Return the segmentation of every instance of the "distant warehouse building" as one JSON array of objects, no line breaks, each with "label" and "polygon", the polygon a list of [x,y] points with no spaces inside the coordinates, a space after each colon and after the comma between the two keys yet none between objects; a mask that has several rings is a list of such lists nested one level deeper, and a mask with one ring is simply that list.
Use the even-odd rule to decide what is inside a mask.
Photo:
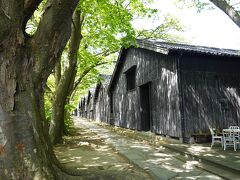
[{"label": "distant warehouse building", "polygon": [[199,134],[209,132],[209,127],[224,128],[230,125],[240,125],[240,52],[235,50],[230,50],[178,44],[167,43],[149,40],[137,40],[138,47],[131,47],[121,50],[108,90],[110,111],[112,120],[111,123],[118,126],[145,131],[151,131],[156,133],[182,139],[186,141],[194,134]]},{"label": "distant warehouse building", "polygon": [[110,99],[108,95],[107,89],[111,78],[111,75],[105,75],[101,74],[99,78],[102,79],[96,85],[96,87],[89,90],[87,95],[82,98],[79,103],[78,111],[80,116],[83,117],[110,124]]},{"label": "distant warehouse building", "polygon": [[103,122],[109,124],[110,124],[110,98],[109,98],[107,90],[111,77],[110,75],[100,75],[100,76],[102,79],[102,81],[98,83],[97,84],[95,89],[94,100],[93,102],[94,106],[94,119],[99,122]]}]

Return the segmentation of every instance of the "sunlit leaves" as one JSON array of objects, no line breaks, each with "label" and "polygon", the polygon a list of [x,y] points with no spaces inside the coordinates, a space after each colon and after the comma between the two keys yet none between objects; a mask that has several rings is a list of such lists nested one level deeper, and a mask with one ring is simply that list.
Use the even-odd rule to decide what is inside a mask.
[{"label": "sunlit leaves", "polygon": [[[78,55],[79,65],[78,75],[80,76],[83,71],[87,68],[95,64],[96,65],[102,62],[107,62],[111,63],[113,59],[109,58],[109,55],[116,53],[123,46],[127,47],[135,43],[136,36],[136,32],[132,25],[132,21],[134,17],[145,16],[152,16],[150,15],[157,11],[154,9],[147,8],[147,3],[151,1],[133,0],[130,1],[126,0],[85,0],[80,3],[78,7],[83,12],[84,16],[84,24],[82,28],[82,33],[83,37]],[[93,68],[90,73],[92,77],[96,74],[96,78],[91,79],[97,79],[97,69],[101,71],[101,68]],[[90,85],[89,82],[85,85]],[[108,66],[105,63],[104,66]]]},{"label": "sunlit leaves", "polygon": [[180,8],[185,7],[196,7],[198,12],[201,12],[202,10],[207,8],[208,9],[212,9],[213,7],[209,1],[207,0],[174,0],[176,1],[176,5],[180,7]]},{"label": "sunlit leaves", "polygon": [[152,38],[164,40],[170,42],[184,42],[184,39],[179,36],[180,35],[175,35],[176,32],[180,32],[184,31],[185,27],[181,25],[181,24],[178,19],[170,15],[164,15],[162,19],[160,25],[159,25],[152,29],[146,29],[138,30],[137,33],[137,37],[140,38]]},{"label": "sunlit leaves", "polygon": [[136,35],[131,23],[134,17],[145,16],[149,16],[153,14],[157,10],[151,9],[146,7],[147,1],[135,0],[128,1],[124,0],[117,1],[99,0],[87,0],[82,2],[81,7],[85,15],[85,20],[83,30],[84,42],[85,46],[90,47],[91,51],[95,50],[99,53],[100,49],[104,51],[109,50],[114,50],[119,49],[120,46],[128,46],[134,42]]},{"label": "sunlit leaves", "polygon": [[[127,47],[136,44],[136,37],[170,39],[178,39],[166,34],[174,30],[181,32],[182,28],[177,20],[169,16],[165,16],[161,25],[157,25],[155,30],[142,30],[141,36],[137,36],[141,33],[133,28],[132,21],[137,18],[150,18],[158,12],[155,8],[150,8],[149,4],[152,0],[81,0],[77,8],[81,13],[81,15],[84,20],[82,25],[81,32],[82,38],[78,54],[78,64],[77,75],[75,80],[75,84],[89,68],[89,71],[81,81],[80,86],[74,92],[75,98],[73,99],[71,94],[71,102],[76,104],[80,94],[83,94],[91,86],[99,80],[99,73],[110,74],[113,69],[112,62],[117,59],[116,54],[122,46]],[[66,48],[61,61],[62,65],[63,72],[68,65],[69,60],[67,54],[70,50]]]},{"label": "sunlit leaves", "polygon": [[[122,46],[127,47],[131,45],[136,45],[135,38],[155,38],[162,39],[170,41],[182,41],[182,39],[180,40],[179,36],[170,34],[174,31],[183,31],[183,28],[180,24],[178,20],[169,15],[164,16],[162,19],[161,24],[156,26],[156,24],[154,29],[147,29],[137,30],[133,28],[132,21],[137,18],[144,18],[146,19],[151,18],[155,15],[157,15],[158,10],[148,5],[153,1],[147,0],[85,0],[80,3],[78,8],[82,11],[85,17],[84,24],[82,30],[83,39],[81,44],[78,58],[79,60],[79,67],[78,75],[80,75],[85,69],[94,64],[98,64],[98,62],[105,62],[110,60],[106,57],[111,54],[117,52]],[[92,69],[92,76],[94,73],[95,68]],[[111,60],[116,60],[116,56],[114,59]]]},{"label": "sunlit leaves", "polygon": [[27,23],[26,28],[26,32],[31,35],[33,35],[36,31],[41,18],[44,11],[44,8],[47,3],[47,0],[43,0],[40,5],[39,5],[37,9],[34,13],[32,17],[31,17]]}]

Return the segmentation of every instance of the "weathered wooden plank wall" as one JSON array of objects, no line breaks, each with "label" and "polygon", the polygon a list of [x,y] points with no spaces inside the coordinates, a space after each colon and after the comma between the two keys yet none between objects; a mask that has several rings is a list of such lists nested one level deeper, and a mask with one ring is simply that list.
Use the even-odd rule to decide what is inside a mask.
[{"label": "weathered wooden plank wall", "polygon": [[80,110],[79,108],[80,116],[80,117],[84,117],[85,115],[85,97],[82,97],[80,103],[81,101],[80,106]]},{"label": "weathered wooden plank wall", "polygon": [[89,90],[87,101],[87,118],[89,119],[93,119],[94,117],[94,113],[93,112],[95,111],[93,111],[95,107],[94,106],[94,97],[93,99],[94,94],[94,90],[92,89],[93,90]]},{"label": "weathered wooden plank wall", "polygon": [[[176,137],[181,137],[181,123],[179,103],[179,96],[177,70],[177,65],[176,56],[169,56],[153,52],[148,50],[137,48],[130,48],[127,53],[124,66],[121,71],[119,79],[113,92],[113,114],[115,125],[116,125],[128,128],[137,129],[141,130],[141,126],[140,107],[140,99],[139,86],[151,82],[151,116],[153,124],[152,131],[157,133],[171,136]],[[132,91],[126,91],[126,80],[124,72],[133,66],[137,66],[136,81],[136,89]]]},{"label": "weathered wooden plank wall", "polygon": [[95,104],[95,120],[101,122],[107,123],[110,124],[110,100],[107,91],[107,87],[103,85],[101,85],[99,90],[97,98]]},{"label": "weathered wooden plank wall", "polygon": [[88,111],[87,107],[88,109],[87,102],[87,96],[85,96],[84,99],[84,110],[83,117],[87,118],[87,109]]},{"label": "weathered wooden plank wall", "polygon": [[240,70],[239,72],[240,62],[233,58],[221,57],[188,55],[190,56],[184,56],[181,60],[181,80],[183,92],[184,112],[184,131],[185,137],[190,137],[194,133],[202,133],[206,132],[209,133],[209,126],[219,128],[219,129],[226,128],[230,125],[240,125]]}]

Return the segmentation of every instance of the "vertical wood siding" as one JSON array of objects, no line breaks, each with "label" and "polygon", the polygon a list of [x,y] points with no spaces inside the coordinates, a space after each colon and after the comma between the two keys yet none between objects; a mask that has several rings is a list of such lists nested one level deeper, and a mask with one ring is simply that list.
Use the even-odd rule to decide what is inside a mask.
[{"label": "vertical wood siding", "polygon": [[[140,101],[140,87],[145,84],[150,83],[150,111],[152,122],[151,131],[156,133],[173,137],[190,137],[194,134],[209,133],[209,127],[213,127],[221,129],[233,125],[240,125],[240,63],[239,58],[232,58],[220,56],[185,54],[181,55],[173,52],[168,55],[158,53],[144,49],[131,47],[127,50],[125,59],[119,59],[123,62],[123,68],[119,69],[120,73],[119,77],[115,78],[116,85],[111,90],[113,101],[113,120],[111,121],[114,125],[132,129],[142,130],[141,122]],[[107,92],[107,86],[101,86],[96,101],[93,100],[91,105],[86,106],[87,98],[82,102],[82,114],[87,117],[92,116],[99,121],[105,122],[110,124],[110,99]],[[125,71],[136,65],[136,85],[135,90],[127,91]],[[87,109],[92,110],[93,114],[86,116]],[[181,103],[181,113],[180,110],[180,101]],[[181,94],[179,90],[181,87]]]},{"label": "vertical wood siding", "polygon": [[[151,115],[153,124],[152,131],[161,134],[177,137],[181,137],[181,128],[179,104],[179,90],[178,92],[176,57],[174,56],[168,56],[153,52],[148,50],[137,48],[130,48],[126,56],[125,63],[119,78],[116,86],[113,92],[113,100],[114,108],[113,106],[114,116],[113,114],[115,125],[133,129],[137,129],[141,130],[140,107],[140,97],[139,86],[151,82]],[[124,72],[126,72],[130,67],[137,65],[136,74],[136,86],[135,90],[131,91],[126,91],[126,80]]]},{"label": "vertical wood siding", "polygon": [[107,85],[103,85],[101,84],[99,88],[99,89],[96,101],[94,107],[95,111],[94,112],[94,119],[99,122],[102,122],[110,124],[110,100],[107,91]]},{"label": "vertical wood siding", "polygon": [[87,103],[86,108],[87,111],[85,112],[87,112],[86,117],[89,119],[93,119],[93,104],[94,106],[93,102],[94,98],[93,97],[93,92],[95,91],[91,90],[93,91],[89,91],[87,99]]},{"label": "vertical wood siding", "polygon": [[221,129],[229,127],[231,125],[240,125],[240,70],[239,72],[240,63],[232,58],[207,56],[196,56],[192,55],[183,57],[181,64],[182,71],[181,72],[182,77],[181,78],[183,93],[185,125],[184,130],[185,137],[190,137],[194,133],[209,133],[209,127],[213,127]]},{"label": "vertical wood siding", "polygon": [[87,111],[86,100],[87,97],[83,97],[81,100],[80,114],[81,117],[85,117],[86,119],[87,115]]}]

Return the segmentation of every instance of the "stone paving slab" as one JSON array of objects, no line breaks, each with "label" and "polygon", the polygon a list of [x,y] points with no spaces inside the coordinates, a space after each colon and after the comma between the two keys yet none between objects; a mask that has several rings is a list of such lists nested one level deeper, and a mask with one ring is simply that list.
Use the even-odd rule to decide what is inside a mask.
[{"label": "stone paving slab", "polygon": [[147,132],[131,130],[118,127],[114,127],[108,128],[109,127],[100,123],[100,125],[106,127],[112,131],[122,135],[126,135],[135,139],[146,141],[150,144],[158,147],[161,146],[167,147],[167,148],[186,156],[188,158],[198,160],[202,162],[201,167],[207,169],[205,170],[213,169],[212,172],[219,174],[223,177],[227,179],[240,179],[240,149],[234,151],[232,147],[228,147],[226,151],[224,151],[220,144],[215,144],[212,149],[210,143],[198,144],[183,144],[178,140],[170,138],[157,135],[151,132]]},{"label": "stone paving slab", "polygon": [[[240,148],[236,152],[230,146],[225,152],[222,148],[220,144],[215,144],[211,149],[210,143],[200,144],[184,144],[177,140],[157,135],[153,133],[149,132],[136,131],[117,127],[112,127],[111,130],[115,132],[119,132],[123,135],[122,131],[124,131],[124,135],[132,137],[139,140],[146,141],[151,144],[157,147],[161,147],[162,146],[184,155],[185,158],[179,156],[178,158],[183,160],[190,159],[195,160],[203,162],[195,166],[203,168],[208,171],[215,173],[226,179],[233,179],[240,180]],[[122,129],[121,132],[117,129]]]},{"label": "stone paving slab", "polygon": [[76,127],[71,130],[71,134],[69,136],[65,136],[64,139],[63,144],[59,144],[54,147],[55,154],[60,162],[62,164],[73,171],[80,171],[82,175],[78,176],[72,176],[62,173],[62,177],[61,180],[119,180],[148,180],[152,179],[149,173],[138,167],[133,165],[129,160],[121,155],[109,145],[97,134],[92,132],[89,128],[84,128]]},{"label": "stone paving slab", "polygon": [[90,129],[95,133],[97,133],[100,137],[105,139],[105,142],[109,144],[115,148],[120,154],[126,157],[129,161],[143,169],[145,169],[155,179],[163,180],[168,179],[184,179],[188,178],[193,179],[222,179],[221,177],[208,172],[195,166],[200,163],[199,162],[191,160],[184,161],[177,156],[182,156],[178,153],[170,150],[165,147],[161,146],[157,148],[149,145],[143,142],[139,141],[119,135],[110,131],[105,128],[101,127],[98,125],[83,119],[78,118],[74,121],[80,125]]},{"label": "stone paving slab", "polygon": [[179,151],[192,155],[193,155],[206,161],[210,161],[213,163],[218,164],[225,167],[234,170],[232,171],[240,172],[240,150],[236,151],[236,152],[229,148],[228,150],[224,151],[219,144],[219,146],[216,146],[211,149],[210,146],[210,144],[206,144],[196,145],[198,144],[190,145],[178,145],[176,149],[176,144],[170,144],[166,147]]}]

